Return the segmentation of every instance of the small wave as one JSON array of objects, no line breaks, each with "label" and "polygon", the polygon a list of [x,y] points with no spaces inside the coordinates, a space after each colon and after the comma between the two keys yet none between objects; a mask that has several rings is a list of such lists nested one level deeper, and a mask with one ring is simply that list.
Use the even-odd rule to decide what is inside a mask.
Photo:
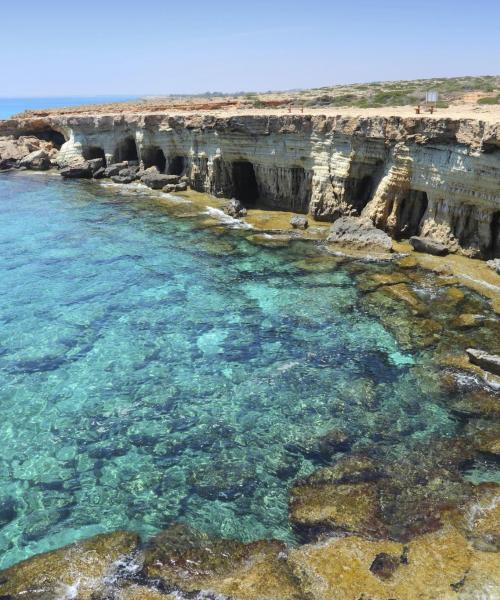
[{"label": "small wave", "polygon": [[215,218],[221,222],[235,229],[254,229],[251,225],[238,219],[232,217],[223,212],[222,210],[214,207],[208,206],[204,212],[204,214],[207,214]]},{"label": "small wave", "polygon": [[142,183],[130,183],[128,184],[105,181],[103,182],[99,182],[101,186],[106,188],[119,189],[133,194],[138,193],[150,194],[153,190]]}]

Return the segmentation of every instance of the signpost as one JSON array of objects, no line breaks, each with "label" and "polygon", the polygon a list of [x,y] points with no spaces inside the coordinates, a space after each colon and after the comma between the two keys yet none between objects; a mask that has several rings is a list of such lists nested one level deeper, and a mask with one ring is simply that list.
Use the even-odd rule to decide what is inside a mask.
[{"label": "signpost", "polygon": [[438,92],[433,90],[431,90],[426,92],[426,98],[425,102],[427,110],[432,114],[434,110],[436,107],[438,99]]}]

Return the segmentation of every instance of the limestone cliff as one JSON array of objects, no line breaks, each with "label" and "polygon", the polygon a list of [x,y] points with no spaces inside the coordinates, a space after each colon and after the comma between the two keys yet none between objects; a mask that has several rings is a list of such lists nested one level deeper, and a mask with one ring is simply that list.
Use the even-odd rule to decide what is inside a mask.
[{"label": "limestone cliff", "polygon": [[49,114],[43,117],[28,117],[0,122],[0,135],[37,135],[62,146],[59,155],[59,164],[86,158],[104,157],[108,163],[124,160],[140,160],[146,167],[154,165],[166,173],[187,175],[192,188],[218,196],[237,197],[249,206],[256,202],[270,207],[312,214],[319,220],[332,221],[342,214],[363,214],[394,237],[427,236],[447,244],[452,251],[459,251],[471,256],[500,257],[500,124],[468,119],[459,120],[425,117],[330,117],[318,115],[248,115],[221,117],[209,114]]}]

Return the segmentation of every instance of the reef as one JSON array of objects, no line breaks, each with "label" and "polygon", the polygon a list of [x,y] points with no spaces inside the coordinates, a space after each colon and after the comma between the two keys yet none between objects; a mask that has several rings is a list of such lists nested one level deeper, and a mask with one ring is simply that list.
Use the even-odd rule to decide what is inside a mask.
[{"label": "reef", "polygon": [[[340,216],[365,216],[395,239],[417,236],[442,245],[447,251],[463,253],[468,256],[492,259],[500,255],[500,124],[478,120],[422,117],[359,117],[308,115],[264,115],[218,116],[210,113],[176,114],[125,112],[113,114],[76,112],[25,116],[0,122],[0,136],[36,136],[51,143],[59,151],[56,161],[61,168],[85,160],[102,158],[107,166],[124,161],[140,164],[143,169],[154,167],[162,174],[184,176],[192,189],[221,197],[239,199],[247,208],[257,205],[311,215],[317,220],[333,222]],[[0,146],[0,155],[4,165],[9,167],[9,156]]]}]

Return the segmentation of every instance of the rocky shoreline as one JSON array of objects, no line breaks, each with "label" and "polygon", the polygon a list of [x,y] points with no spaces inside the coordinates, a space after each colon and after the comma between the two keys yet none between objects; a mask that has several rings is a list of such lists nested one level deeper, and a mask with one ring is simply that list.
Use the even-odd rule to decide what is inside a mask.
[{"label": "rocky shoreline", "polygon": [[[479,258],[494,259],[500,256],[500,124],[468,119],[327,116],[319,115],[248,115],[221,117],[206,113],[182,115],[150,113],[55,113],[27,114],[0,123],[0,168],[11,168],[17,151],[9,153],[9,149],[27,136],[50,142],[57,151],[56,164],[70,176],[78,176],[76,168],[87,162],[102,159],[101,169],[125,161],[144,170],[154,167],[163,175],[182,177],[193,190],[227,198],[236,197],[247,209],[258,203],[268,208],[306,214],[319,221],[333,222],[340,217],[365,216],[394,239],[422,238],[418,246],[443,253],[452,252]],[[134,179],[130,171],[120,176],[123,183]],[[43,169],[29,158],[24,166]],[[89,178],[88,166],[79,175]]]},{"label": "rocky shoreline", "polygon": [[[331,175],[332,196],[311,195],[307,219],[292,222],[293,236],[311,235],[308,219],[318,218],[333,222],[326,247],[337,254],[342,250],[390,256],[397,269],[381,268],[375,273],[352,261],[351,272],[361,289],[363,310],[376,314],[402,347],[432,352],[432,366],[420,375],[424,381],[438,365],[441,385],[453,400],[446,408],[463,423],[457,438],[438,438],[406,448],[404,460],[391,454],[390,427],[380,427],[381,447],[363,449],[339,429],[291,450],[312,458],[318,466],[309,476],[296,481],[290,490],[289,519],[301,543],[294,547],[273,539],[247,543],[210,537],[178,523],[146,542],[132,532],[109,532],[27,560],[0,572],[0,598],[122,600],[168,598],[203,598],[245,600],[308,600],[448,598],[497,598],[500,587],[499,484],[472,483],[463,474],[477,459],[499,460],[499,319],[489,319],[480,301],[466,298],[452,272],[423,273],[415,257],[390,254],[394,246],[391,236],[400,237],[403,222],[411,227],[405,233],[415,250],[430,251],[441,262],[441,255],[451,251],[495,260],[498,247],[492,237],[500,200],[497,195],[498,128],[477,130],[475,124],[441,125],[410,135],[407,124],[372,123],[361,132],[361,146],[383,129],[390,143],[390,164],[366,206],[356,211],[346,198],[353,175],[338,179]],[[212,158],[205,172],[200,169],[200,154],[183,164],[182,173],[165,173],[169,167],[145,162],[142,144],[136,161],[106,151],[104,156],[84,157],[84,149],[105,138],[99,136],[111,128],[106,118],[46,118],[36,124],[16,122],[17,132],[31,127],[35,132],[64,130],[69,139],[58,149],[59,142],[28,135],[0,140],[0,169],[58,170],[63,178],[105,179],[124,185],[139,181],[152,190],[183,194],[189,187],[232,197],[235,181],[219,189],[213,187],[214,172],[226,167]],[[432,227],[416,209],[419,190],[409,189],[409,151],[443,152],[451,137],[459,146],[467,146],[468,159],[490,169],[472,209],[441,204],[441,214]],[[224,206],[228,215],[239,219],[253,209],[240,200]],[[444,293],[438,303],[426,302],[415,290],[438,286]],[[269,137],[287,127],[304,135],[303,124],[284,119],[264,134]],[[235,132],[236,123],[208,123],[205,118],[196,128]],[[139,122],[136,116],[111,123],[121,136]],[[323,265],[346,258],[320,255],[306,267],[320,271]],[[154,123],[142,116],[141,127],[162,131],[163,117],[155,116]],[[450,223],[465,214],[458,227],[466,236],[450,234]],[[363,167],[353,161],[348,168],[362,181]],[[241,135],[255,135],[255,123],[246,124]],[[174,134],[180,128],[178,120],[167,122]],[[281,181],[293,181],[297,174],[285,172]],[[426,211],[440,203],[429,195]],[[370,398],[369,384],[357,393]],[[497,262],[492,262],[491,273],[496,278]],[[309,133],[318,131],[319,123],[313,123]],[[402,199],[402,189],[415,192]],[[314,181],[315,194],[324,185]],[[297,209],[287,204],[278,208]]]}]

